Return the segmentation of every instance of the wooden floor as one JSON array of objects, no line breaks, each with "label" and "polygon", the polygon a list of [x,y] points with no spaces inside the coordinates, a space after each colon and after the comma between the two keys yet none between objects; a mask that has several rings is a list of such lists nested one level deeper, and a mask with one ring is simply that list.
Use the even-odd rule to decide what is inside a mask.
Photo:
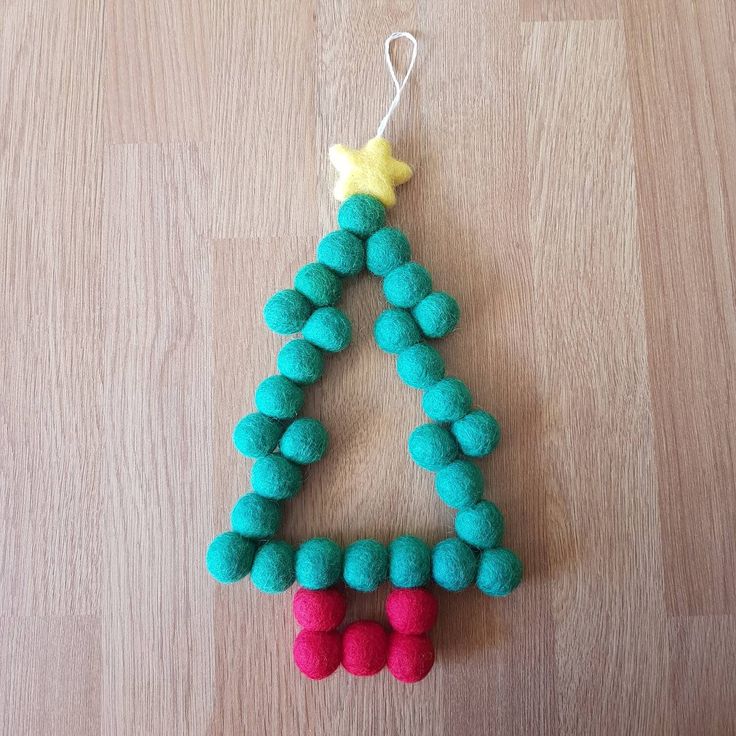
[{"label": "wooden floor", "polygon": [[[0,376],[0,519],[0,731],[4,734],[423,734],[735,734],[736,721],[736,4],[730,0],[468,0],[464,2],[247,2],[195,0],[17,0],[4,3],[0,19]],[[502,422],[505,441],[482,471],[507,520],[507,542],[526,562],[526,582],[507,600],[490,600],[475,592],[441,595],[437,666],[426,681],[410,688],[384,674],[366,681],[340,674],[318,684],[304,680],[292,666],[290,594],[269,598],[246,584],[218,588],[203,570],[205,548],[246,486],[248,464],[231,448],[230,433],[283,341],[265,330],[259,311],[271,292],[287,286],[336,218],[328,144],[360,145],[372,136],[392,93],[382,60],[383,37],[399,28],[413,31],[421,43],[416,71],[386,135],[416,171],[390,215],[442,288],[458,296],[464,314],[459,330],[439,346],[450,368]],[[363,276],[349,290],[344,306],[356,322],[356,343],[333,361],[307,406],[330,430],[333,448],[285,514],[289,540],[325,533],[341,540],[415,533],[435,542],[451,530],[452,515],[435,497],[431,477],[408,461],[405,438],[421,417],[419,394],[402,388],[391,361],[371,341],[372,320],[383,306],[378,284]],[[353,600],[352,615],[379,615],[382,595]]]}]

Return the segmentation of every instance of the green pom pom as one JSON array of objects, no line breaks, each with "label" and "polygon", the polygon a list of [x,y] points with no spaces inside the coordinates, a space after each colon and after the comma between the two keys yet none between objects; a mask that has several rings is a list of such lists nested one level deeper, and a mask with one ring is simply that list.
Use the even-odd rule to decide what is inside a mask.
[{"label": "green pom pom", "polygon": [[354,276],[361,272],[365,265],[365,248],[363,242],[357,237],[346,230],[338,230],[330,233],[323,237],[317,248],[317,260],[340,275],[345,276]]},{"label": "green pom pom", "polygon": [[341,298],[341,282],[337,274],[325,266],[319,263],[310,263],[301,268],[297,273],[295,279],[295,289],[306,297],[316,306],[328,306],[336,304]]},{"label": "green pom pom", "polygon": [[451,429],[463,453],[470,457],[482,457],[490,453],[498,444],[501,438],[501,431],[498,422],[492,415],[485,411],[476,409],[472,411],[461,419],[453,423]]},{"label": "green pom pom", "polygon": [[275,448],[279,441],[282,431],[281,425],[275,420],[260,413],[252,413],[242,418],[237,424],[233,433],[233,442],[237,450],[247,457],[260,457],[268,454]]},{"label": "green pom pom", "polygon": [[461,459],[454,462],[440,470],[435,477],[435,487],[440,498],[450,507],[460,509],[472,506],[481,499],[483,491],[483,477],[479,468],[473,463],[467,460]]},{"label": "green pom pom", "polygon": [[391,583],[396,587],[405,588],[421,587],[427,584],[430,578],[431,570],[431,552],[428,546],[421,540],[413,536],[406,535],[394,539],[389,546],[389,575]]},{"label": "green pom pom", "polygon": [[385,547],[375,540],[371,539],[364,539],[355,542],[348,546],[345,552],[343,566],[343,575],[345,583],[350,587],[361,592],[370,592],[375,590],[386,580],[388,573],[388,553]]},{"label": "green pom pom", "polygon": [[432,282],[429,272],[418,263],[411,262],[397,267],[386,275],[383,284],[384,294],[388,302],[394,306],[402,308],[412,308],[431,292]]},{"label": "green pom pom", "polygon": [[458,446],[451,433],[446,429],[436,424],[427,423],[419,426],[414,429],[409,438],[408,445],[409,453],[416,464],[429,471],[438,471],[453,462],[458,454]]},{"label": "green pom pom", "polygon": [[458,537],[472,546],[481,549],[491,549],[499,546],[502,540],[504,529],[504,519],[499,509],[492,503],[486,500],[482,500],[472,507],[460,510],[455,519],[455,529]]},{"label": "green pom pom", "polygon": [[423,343],[418,343],[407,348],[400,352],[397,361],[397,372],[402,380],[411,387],[419,389],[426,389],[433,385],[443,378],[445,371],[444,361],[438,352],[433,348]]},{"label": "green pom pom", "polygon": [[472,402],[470,391],[462,381],[454,377],[448,377],[441,380],[425,392],[422,403],[425,414],[435,421],[443,423],[451,423],[464,417],[470,410]]},{"label": "green pom pom", "polygon": [[241,497],[232,509],[231,516],[231,529],[245,538],[260,539],[268,538],[274,535],[278,529],[280,523],[281,513],[278,503],[270,499],[262,497],[256,493],[248,493]]},{"label": "green pom pom", "polygon": [[454,330],[459,320],[460,312],[459,307],[455,299],[445,292],[433,292],[420,301],[413,309],[412,314],[423,334],[428,338],[442,338]]},{"label": "green pom pom", "polygon": [[364,194],[357,194],[346,199],[340,207],[338,213],[338,223],[340,227],[364,239],[371,235],[384,225],[386,212],[383,204],[374,197]]},{"label": "green pom pom", "polygon": [[350,344],[352,335],[352,325],[346,314],[336,307],[323,307],[315,311],[308,319],[303,329],[303,337],[314,345],[328,352],[338,352],[344,349]]},{"label": "green pom pom", "polygon": [[435,582],[441,587],[450,591],[460,591],[472,584],[475,579],[478,561],[474,552],[465,542],[456,538],[451,538],[439,542],[432,551],[432,574]]},{"label": "green pom pom", "polygon": [[277,364],[278,370],[286,377],[298,384],[313,384],[321,377],[323,369],[323,357],[321,351],[309,342],[302,339],[296,339],[285,344],[278,353]]},{"label": "green pom pom", "polygon": [[302,408],[304,401],[304,395],[301,388],[284,376],[274,375],[263,380],[256,389],[255,396],[255,403],[258,410],[263,414],[278,419],[287,419],[294,418]]},{"label": "green pom pom", "polygon": [[300,490],[302,483],[302,473],[299,467],[280,455],[269,454],[256,460],[252,468],[250,479],[252,488],[258,495],[276,500],[283,500],[293,497]]},{"label": "green pom pom", "polygon": [[411,257],[411,251],[409,243],[404,233],[394,228],[389,227],[379,230],[368,238],[366,245],[366,262],[368,270],[376,276],[384,277],[394,269],[409,261]]},{"label": "green pom pom", "polygon": [[379,348],[389,353],[398,353],[420,341],[419,329],[409,313],[398,309],[386,309],[377,317],[374,327],[374,337]]},{"label": "green pom pom", "polygon": [[256,588],[265,593],[276,594],[286,591],[295,581],[294,551],[290,545],[282,541],[269,541],[261,546],[256,552],[251,571],[251,581]]},{"label": "green pom pom", "polygon": [[523,565],[517,556],[509,550],[504,548],[484,550],[480,556],[480,560],[476,583],[477,587],[486,595],[497,597],[502,597],[511,593],[521,581],[523,572]]},{"label": "green pom pom", "polygon": [[251,541],[234,532],[226,532],[214,538],[208,548],[206,556],[206,565],[211,577],[222,583],[233,583],[245,577],[251,569],[255,547]]},{"label": "green pom pom", "polygon": [[264,308],[263,313],[264,319],[267,325],[273,332],[284,335],[300,332],[312,310],[312,306],[306,297],[295,290],[287,289],[276,293],[269,299]]},{"label": "green pom pom", "polygon": [[333,585],[340,580],[342,572],[342,551],[336,543],[326,538],[313,538],[303,543],[296,552],[295,564],[296,570],[296,579],[302,587],[315,590],[327,588]]},{"label": "green pom pom", "polygon": [[321,422],[314,418],[304,417],[296,420],[285,430],[280,443],[280,450],[282,455],[293,462],[302,465],[314,463],[321,459],[327,449],[328,441],[328,434]]}]

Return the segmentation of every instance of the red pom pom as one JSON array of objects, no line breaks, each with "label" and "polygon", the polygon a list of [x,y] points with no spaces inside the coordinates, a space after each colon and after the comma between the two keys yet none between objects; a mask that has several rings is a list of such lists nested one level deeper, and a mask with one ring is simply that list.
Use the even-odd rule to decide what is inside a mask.
[{"label": "red pom pom", "polygon": [[434,649],[432,643],[426,635],[410,635],[394,632],[390,638],[387,665],[390,672],[397,680],[407,683],[414,683],[423,679],[430,671],[434,663]]},{"label": "red pom pom", "polygon": [[312,590],[301,588],[296,592],[293,601],[293,613],[298,624],[307,630],[324,632],[334,630],[341,624],[346,612],[346,600],[343,592],[334,588],[322,590]]},{"label": "red pom pom", "polygon": [[386,601],[386,610],[389,621],[393,630],[405,634],[421,634],[429,632],[436,622],[438,610],[438,603],[435,597],[425,588],[397,589],[392,590],[389,594]]},{"label": "red pom pom", "polygon": [[334,672],[340,664],[341,652],[341,646],[340,635],[335,632],[324,632],[303,630],[297,636],[294,643],[293,652],[294,661],[301,672],[309,678],[315,680],[319,680],[325,678]]},{"label": "red pom pom", "polygon": [[342,651],[342,665],[350,673],[357,676],[368,676],[376,674],[385,666],[387,657],[388,637],[383,627],[374,621],[356,621],[348,626],[343,632]]}]

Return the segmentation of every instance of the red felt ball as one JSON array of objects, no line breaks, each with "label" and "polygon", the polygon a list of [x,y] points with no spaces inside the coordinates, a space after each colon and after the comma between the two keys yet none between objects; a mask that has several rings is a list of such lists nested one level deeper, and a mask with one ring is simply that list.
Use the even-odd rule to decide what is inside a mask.
[{"label": "red felt ball", "polygon": [[387,657],[388,635],[382,626],[375,622],[362,620],[354,622],[344,629],[342,644],[342,665],[350,673],[357,676],[366,676],[375,675],[385,666]]},{"label": "red felt ball", "polygon": [[332,631],[340,625],[346,613],[346,601],[344,593],[338,589],[332,588],[321,590],[312,590],[301,588],[296,592],[293,601],[293,613],[298,624],[308,631]]},{"label": "red felt ball", "polygon": [[425,678],[432,668],[435,656],[433,646],[427,635],[409,635],[395,632],[390,636],[387,664],[389,670],[396,679],[405,683],[415,683]]},{"label": "red felt ball", "polygon": [[386,601],[386,610],[389,621],[393,630],[405,634],[421,634],[429,632],[433,627],[437,619],[438,607],[437,599],[425,588],[395,588],[389,594]]},{"label": "red felt ball", "polygon": [[293,652],[294,661],[301,672],[310,679],[317,680],[324,679],[333,673],[339,666],[341,657],[341,641],[339,633],[301,630],[294,641]]}]

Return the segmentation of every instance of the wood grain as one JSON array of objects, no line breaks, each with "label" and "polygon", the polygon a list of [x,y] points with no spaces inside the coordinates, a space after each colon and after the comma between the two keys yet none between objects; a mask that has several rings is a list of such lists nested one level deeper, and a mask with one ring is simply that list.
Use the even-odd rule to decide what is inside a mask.
[{"label": "wood grain", "polygon": [[[5,6],[0,27],[0,239],[2,353],[0,543],[0,732],[18,734],[530,734],[735,734],[736,512],[734,451],[736,368],[736,10],[729,0],[472,0],[459,4],[428,2],[107,2],[18,0]],[[418,66],[387,135],[416,172],[391,215],[439,286],[457,295],[464,313],[459,330],[438,346],[449,367],[502,422],[505,441],[483,468],[491,497],[507,516],[507,542],[526,562],[526,583],[507,600],[490,601],[476,592],[441,594],[437,665],[426,682],[408,689],[387,676],[306,682],[291,664],[290,595],[267,597],[248,584],[217,587],[202,570],[205,548],[247,485],[248,464],[231,449],[230,433],[284,341],[263,327],[260,307],[313,254],[319,236],[334,227],[333,175],[324,152],[332,141],[358,146],[372,135],[391,95],[381,56],[383,37],[401,27],[420,39]],[[284,513],[284,535],[293,542],[321,533],[341,540],[415,533],[435,541],[449,534],[453,517],[436,497],[431,477],[410,464],[404,448],[410,430],[421,418],[420,395],[401,386],[391,359],[374,348],[370,329],[383,303],[379,282],[366,275],[351,282],[343,303],[355,324],[355,343],[332,360],[304,410],[329,426],[332,450]],[[350,617],[382,617],[382,596],[351,596]]]}]

